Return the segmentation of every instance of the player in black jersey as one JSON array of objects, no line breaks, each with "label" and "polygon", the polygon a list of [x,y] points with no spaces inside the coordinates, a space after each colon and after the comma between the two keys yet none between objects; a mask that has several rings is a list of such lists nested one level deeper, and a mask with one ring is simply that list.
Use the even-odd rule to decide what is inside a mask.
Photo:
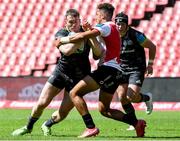
[{"label": "player in black jersey", "polygon": [[[140,91],[141,88],[144,80],[144,75],[151,75],[153,72],[153,64],[155,57],[156,50],[156,46],[142,33],[136,30],[128,25],[128,16],[122,12],[118,14],[117,14],[115,18],[115,22],[119,29],[121,38],[122,40],[122,44],[120,58],[121,63],[120,66],[123,72],[126,79],[126,83],[122,85],[119,86],[117,90],[118,95],[121,100],[122,104],[122,106],[126,112],[134,112],[134,107],[130,106],[130,102],[137,103],[141,102],[145,102],[147,107],[146,109],[146,113],[149,114],[151,113],[153,109],[152,100],[152,94],[150,93],[146,93],[142,94]],[[149,49],[149,59],[147,67],[146,66],[146,59],[144,47]]]},{"label": "player in black jersey", "polygon": [[[67,116],[69,112],[74,106],[70,98],[68,93],[75,85],[77,83],[87,75],[90,73],[91,69],[90,70],[89,52],[91,47],[95,59],[102,55],[101,49],[98,42],[97,42],[96,38],[92,38],[88,40],[82,40],[76,43],[70,43],[65,45],[57,46],[61,54],[61,56],[55,69],[51,76],[50,76],[43,89],[36,105],[33,107],[32,112],[27,125],[21,128],[14,131],[12,135],[16,136],[31,133],[33,128],[34,123],[38,120],[42,113],[45,108],[49,105],[52,100],[57,94],[64,89],[64,97],[61,104],[60,108],[52,114],[52,117],[41,126],[45,136],[51,134],[50,128],[53,124],[57,123],[62,120]],[[84,31],[80,25],[80,19],[78,11],[74,9],[69,9],[66,13],[66,23],[65,27],[61,29],[56,33],[55,37],[63,37],[68,36],[73,34],[77,34]],[[56,46],[56,39],[54,43]]]}]

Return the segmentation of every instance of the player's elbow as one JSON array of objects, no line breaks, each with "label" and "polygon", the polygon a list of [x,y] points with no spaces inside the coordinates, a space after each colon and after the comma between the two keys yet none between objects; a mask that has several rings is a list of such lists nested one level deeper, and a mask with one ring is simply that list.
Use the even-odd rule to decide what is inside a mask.
[{"label": "player's elbow", "polygon": [[149,41],[147,45],[146,45],[148,49],[149,47],[149,50],[155,51],[156,49],[156,45],[151,41]]},{"label": "player's elbow", "polygon": [[149,50],[152,54],[156,54],[156,45],[152,43],[150,47],[149,45]]},{"label": "player's elbow", "polygon": [[153,47],[152,47],[154,51],[155,53],[156,51],[156,46],[157,45],[153,44]]}]

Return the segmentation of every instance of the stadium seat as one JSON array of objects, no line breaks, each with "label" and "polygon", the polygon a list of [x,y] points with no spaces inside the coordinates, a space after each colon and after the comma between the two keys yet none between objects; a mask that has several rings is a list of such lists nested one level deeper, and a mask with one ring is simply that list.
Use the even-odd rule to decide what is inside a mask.
[{"label": "stadium seat", "polygon": [[159,5],[164,5],[168,4],[168,0],[155,0],[157,1],[156,4]]},{"label": "stadium seat", "polygon": [[[64,25],[64,16],[67,9],[71,8],[75,8],[79,10],[83,19],[87,19],[90,23],[95,24],[96,4],[106,1],[98,0],[59,0],[50,1],[48,0],[4,0],[0,2],[0,10],[1,8],[0,17],[1,26],[0,35],[1,44],[0,51],[0,76],[26,76],[30,75],[39,76],[49,76],[60,55],[59,51],[53,47],[52,41],[53,43],[54,35],[58,29]],[[157,69],[153,75],[153,77],[173,76],[172,77],[180,76],[180,64],[178,64],[180,57],[180,52],[178,46],[180,46],[180,7],[180,1],[176,0],[174,7],[166,7],[168,0],[110,0],[105,2],[111,2],[116,7],[115,14],[123,11],[129,15],[130,25],[134,19],[141,21],[137,29],[145,33],[145,35],[157,45],[157,52],[155,66]],[[148,20],[143,20],[146,12],[151,12],[153,17]],[[155,13],[156,7],[158,6],[163,6],[164,10],[160,13]],[[96,68],[96,64],[91,55],[90,60],[94,70]],[[165,68],[165,66],[168,66],[172,69]],[[48,66],[46,71],[44,69]]]},{"label": "stadium seat", "polygon": [[[150,12],[151,12],[155,11],[156,7],[156,5],[154,1],[148,1],[150,2],[146,3],[145,11]],[[142,1],[143,1],[144,0],[142,0]]]}]

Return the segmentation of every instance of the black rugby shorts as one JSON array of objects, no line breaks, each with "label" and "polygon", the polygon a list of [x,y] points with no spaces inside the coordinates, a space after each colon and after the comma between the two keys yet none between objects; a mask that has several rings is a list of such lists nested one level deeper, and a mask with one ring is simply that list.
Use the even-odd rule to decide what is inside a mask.
[{"label": "black rugby shorts", "polygon": [[117,88],[122,80],[122,72],[115,68],[109,66],[101,65],[103,66],[99,66],[97,70],[93,71],[90,75],[100,86],[102,90],[111,94],[114,94]]}]

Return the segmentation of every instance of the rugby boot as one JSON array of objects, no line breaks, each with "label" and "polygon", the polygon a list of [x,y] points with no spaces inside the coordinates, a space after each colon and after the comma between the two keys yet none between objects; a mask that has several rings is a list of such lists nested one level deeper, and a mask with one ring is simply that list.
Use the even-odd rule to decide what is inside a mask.
[{"label": "rugby boot", "polygon": [[153,109],[152,95],[152,93],[148,92],[150,93],[145,93],[143,94],[149,96],[150,99],[148,99],[150,100],[145,102],[146,106],[146,114],[148,114],[148,115],[152,113]]},{"label": "rugby boot", "polygon": [[85,138],[95,136],[97,136],[99,133],[100,132],[98,128],[94,127],[96,128],[88,129],[90,128],[86,128],[84,132],[79,136],[77,137],[80,138]]},{"label": "rugby boot", "polygon": [[45,125],[46,122],[44,122],[41,127],[42,133],[43,131],[44,136],[50,136],[51,134],[51,128]]},{"label": "rugby boot", "polygon": [[33,131],[29,129],[27,129],[27,126],[25,126],[23,127],[18,129],[14,131],[13,130],[12,136],[19,136],[30,133]]},{"label": "rugby boot", "polygon": [[138,121],[135,127],[136,133],[138,138],[139,137],[144,137],[145,132],[146,122],[145,120],[138,120]]}]

